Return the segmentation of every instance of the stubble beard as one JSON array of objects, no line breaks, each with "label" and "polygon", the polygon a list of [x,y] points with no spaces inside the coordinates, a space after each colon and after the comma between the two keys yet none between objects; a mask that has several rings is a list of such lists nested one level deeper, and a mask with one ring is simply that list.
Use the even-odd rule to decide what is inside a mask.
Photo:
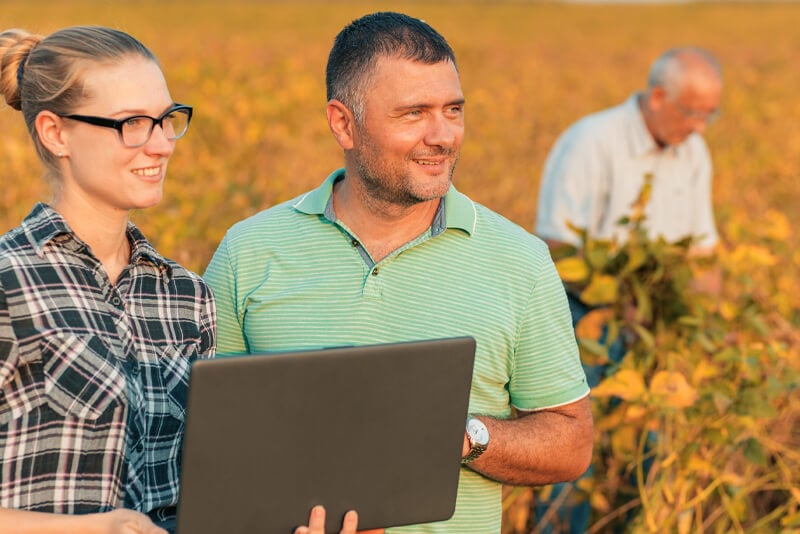
[{"label": "stubble beard", "polygon": [[[428,195],[422,195],[414,191],[413,185],[413,179],[407,171],[393,167],[387,168],[379,168],[373,163],[380,159],[369,155],[360,154],[355,160],[356,170],[368,196],[376,201],[390,205],[406,208],[444,196],[449,188],[459,158],[458,154],[448,172],[447,180],[448,186],[443,191]],[[427,156],[436,155],[445,155],[449,156],[453,154],[453,150],[441,149],[434,154],[427,154]],[[413,162],[413,157],[409,157],[406,161]]]}]

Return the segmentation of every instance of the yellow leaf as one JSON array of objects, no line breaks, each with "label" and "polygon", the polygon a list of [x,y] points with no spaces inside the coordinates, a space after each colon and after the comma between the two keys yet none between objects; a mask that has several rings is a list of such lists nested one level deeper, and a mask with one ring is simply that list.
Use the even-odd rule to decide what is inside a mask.
[{"label": "yellow leaf", "polygon": [[604,514],[608,513],[611,509],[611,505],[605,496],[599,491],[594,491],[590,496],[590,502],[591,508],[600,512]]},{"label": "yellow leaf", "polygon": [[684,408],[692,405],[696,401],[698,396],[696,391],[693,387],[689,385],[685,377],[681,373],[672,371],[659,371],[654,376],[650,385],[650,391],[653,396],[663,401],[667,406],[675,408]]},{"label": "yellow leaf", "polygon": [[734,320],[737,316],[739,314],[739,310],[737,306],[729,301],[723,300],[720,304],[719,309],[722,316],[725,320],[730,321]]},{"label": "yellow leaf", "polygon": [[560,278],[566,282],[584,282],[589,276],[589,269],[586,263],[582,257],[576,257],[574,256],[561,259],[555,262],[555,265]]},{"label": "yellow leaf", "polygon": [[637,449],[637,438],[635,430],[631,427],[625,426],[614,430],[611,435],[611,444],[615,457],[631,458],[635,453]]},{"label": "yellow leaf", "polygon": [[611,376],[602,381],[598,386],[592,389],[592,396],[601,398],[605,397],[614,396],[630,401],[642,397],[646,390],[645,384],[642,374],[636,371],[628,369],[621,369]]},{"label": "yellow leaf", "polygon": [[764,232],[767,237],[776,241],[787,241],[792,234],[791,226],[785,214],[775,210],[769,209],[760,220]]},{"label": "yellow leaf", "polygon": [[625,422],[632,422],[640,420],[648,414],[648,411],[647,407],[640,405],[629,405],[626,410],[625,417]]},{"label": "yellow leaf", "polygon": [[598,340],[601,336],[603,327],[613,318],[615,312],[610,308],[599,308],[591,311],[580,319],[575,328],[576,337],[594,340]]},{"label": "yellow leaf", "polygon": [[687,469],[704,475],[713,475],[714,469],[710,462],[696,455],[692,455],[688,460],[687,465]]},{"label": "yellow leaf", "polygon": [[613,303],[617,300],[618,294],[618,283],[615,277],[608,275],[594,273],[592,276],[588,286],[583,291],[580,296],[581,300],[585,303],[591,306],[604,305]]},{"label": "yellow leaf", "polygon": [[692,384],[697,385],[707,379],[719,376],[720,372],[718,368],[707,360],[701,359],[696,365],[692,373]]}]

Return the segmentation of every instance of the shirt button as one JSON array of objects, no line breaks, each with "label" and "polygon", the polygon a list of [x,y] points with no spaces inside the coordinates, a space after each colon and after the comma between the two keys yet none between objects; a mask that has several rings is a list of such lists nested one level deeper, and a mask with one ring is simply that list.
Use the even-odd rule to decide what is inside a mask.
[{"label": "shirt button", "polygon": [[112,296],[111,303],[115,306],[119,307],[121,303],[121,299],[118,296],[114,296],[113,298]]},{"label": "shirt button", "polygon": [[376,266],[372,271],[371,273],[373,276],[377,276],[379,274],[379,270]]},{"label": "shirt button", "polygon": [[135,447],[136,452],[140,453],[144,450],[144,446],[142,441],[140,441]]},{"label": "shirt button", "polygon": [[359,242],[356,240],[354,238],[351,242],[351,243],[353,247],[357,247],[359,246]]}]

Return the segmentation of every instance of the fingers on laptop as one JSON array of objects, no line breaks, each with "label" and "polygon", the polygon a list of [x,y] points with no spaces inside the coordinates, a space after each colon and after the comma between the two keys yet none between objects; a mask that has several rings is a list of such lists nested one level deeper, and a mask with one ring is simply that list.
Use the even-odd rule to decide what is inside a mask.
[{"label": "fingers on laptop", "polygon": [[[324,507],[318,505],[312,508],[309,519],[309,525],[298,527],[293,534],[325,534],[325,512]],[[356,512],[351,510],[345,514],[342,528],[339,534],[357,534],[358,516]],[[381,534],[385,531],[381,529],[379,530],[364,531],[360,534]]]}]

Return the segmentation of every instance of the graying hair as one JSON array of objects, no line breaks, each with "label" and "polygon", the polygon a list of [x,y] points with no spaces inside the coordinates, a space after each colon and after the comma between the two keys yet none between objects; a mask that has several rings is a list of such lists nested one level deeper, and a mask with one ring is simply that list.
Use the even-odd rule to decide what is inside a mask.
[{"label": "graying hair", "polygon": [[697,47],[678,47],[667,50],[652,64],[648,78],[648,89],[662,87],[670,98],[676,98],[683,84],[688,67],[688,63],[684,60],[690,56],[701,59],[715,72],[718,78],[722,80],[722,68],[717,59],[707,50]]}]

